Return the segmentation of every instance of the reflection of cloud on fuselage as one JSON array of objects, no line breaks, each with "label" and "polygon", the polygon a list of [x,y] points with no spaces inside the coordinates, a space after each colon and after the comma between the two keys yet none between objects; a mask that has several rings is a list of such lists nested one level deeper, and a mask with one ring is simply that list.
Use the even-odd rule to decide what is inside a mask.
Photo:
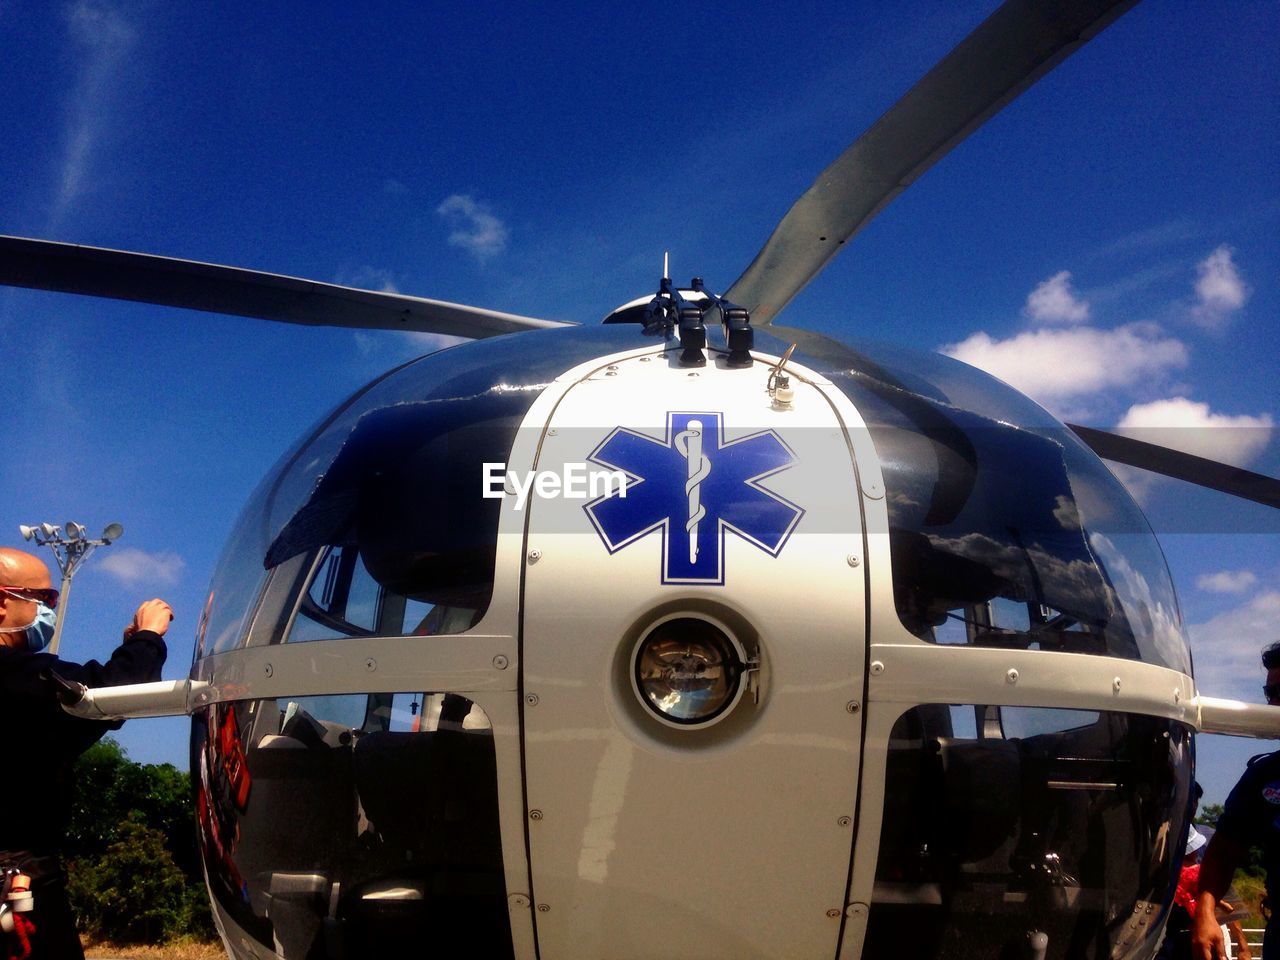
[{"label": "reflection of cloud on fuselage", "polygon": [[1181,617],[1172,594],[1158,596],[1147,576],[1133,564],[1130,552],[1121,548],[1112,538],[1097,532],[1090,534],[1090,542],[1110,576],[1110,581],[1116,595],[1131,619],[1138,618],[1143,631],[1151,638],[1161,662],[1178,665],[1180,669],[1190,673],[1191,665],[1185,659],[1186,644]]},{"label": "reflection of cloud on fuselage", "polygon": [[[1100,635],[1102,643],[1079,634],[1078,652],[1104,652],[1129,659],[1153,660],[1186,671],[1185,646],[1180,618],[1172,594],[1161,596],[1127,551],[1103,534],[1089,533],[1088,542],[1093,551],[1069,558],[1039,543],[1022,545],[999,541],[987,534],[973,533],[960,537],[927,536],[928,551],[917,546],[911,570],[921,576],[894,584],[897,591],[908,595],[904,616],[923,617],[925,626],[941,624],[949,611],[968,603],[985,602],[996,597],[1041,604]],[[947,576],[928,576],[929,566]],[[905,542],[899,537],[895,550]]]},{"label": "reflection of cloud on fuselage", "polygon": [[1078,529],[1081,525],[1080,513],[1073,498],[1062,495],[1056,497],[1057,505],[1053,512],[1054,516],[1065,530]]}]

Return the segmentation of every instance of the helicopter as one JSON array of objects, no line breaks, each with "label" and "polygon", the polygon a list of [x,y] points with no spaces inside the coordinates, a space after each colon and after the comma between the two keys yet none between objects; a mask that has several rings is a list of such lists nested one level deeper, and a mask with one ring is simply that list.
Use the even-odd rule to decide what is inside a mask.
[{"label": "helicopter", "polygon": [[[1011,2],[1000,9],[803,197],[741,279],[720,296],[669,279],[591,328],[189,262],[18,239],[0,240],[0,278],[8,283],[282,319],[464,335],[476,341],[422,358],[380,377],[305,436],[261,485],[236,528],[210,590],[191,678],[157,687],[78,692],[85,715],[193,714],[192,760],[205,862],[219,930],[232,956],[393,955],[453,936],[483,956],[883,956],[909,934],[921,955],[1144,956],[1160,927],[1187,818],[1193,730],[1275,735],[1272,711],[1207,699],[1195,687],[1169,576],[1143,515],[1090,451],[1274,504],[1275,481],[1061,423],[1007,387],[947,359],[830,340],[772,319],[868,218],[976,124],[1126,5],[1031,9]],[[873,190],[839,172],[893,161]],[[997,82],[995,49],[1025,51],[1029,58]],[[972,102],[936,97],[970,77]],[[910,147],[877,139],[905,129]]]}]

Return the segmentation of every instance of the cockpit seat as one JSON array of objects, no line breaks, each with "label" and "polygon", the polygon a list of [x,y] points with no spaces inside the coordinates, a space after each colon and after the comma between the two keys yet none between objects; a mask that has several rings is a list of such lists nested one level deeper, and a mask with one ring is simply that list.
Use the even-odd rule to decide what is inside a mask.
[{"label": "cockpit seat", "polygon": [[934,839],[951,859],[974,872],[1007,872],[1009,855],[1018,835],[1021,806],[1021,766],[1017,742],[1002,740],[965,740],[943,737],[937,739],[942,781],[943,812],[940,835]]},{"label": "cockpit seat", "polygon": [[370,955],[401,957],[408,948],[439,941],[446,932],[466,930],[482,939],[476,955],[488,955],[488,947],[511,949],[498,815],[494,746],[491,735],[479,731],[441,730],[426,733],[376,732],[361,736],[354,749],[354,773],[357,793],[374,838],[343,894],[339,912],[346,944],[357,944]]},{"label": "cockpit seat", "polygon": [[443,730],[427,733],[373,732],[359,738],[354,753],[355,785],[364,813],[389,856],[389,864],[413,865],[413,873],[428,873],[439,870],[474,869],[487,873],[501,868],[501,854],[496,791],[496,771],[492,738],[480,733]]}]

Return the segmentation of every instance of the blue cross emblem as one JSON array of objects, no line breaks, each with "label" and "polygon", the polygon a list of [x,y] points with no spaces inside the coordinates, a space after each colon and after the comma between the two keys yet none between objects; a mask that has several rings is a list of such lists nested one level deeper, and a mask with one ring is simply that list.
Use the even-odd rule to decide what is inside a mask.
[{"label": "blue cross emblem", "polygon": [[724,584],[724,539],[727,530],[776,558],[803,515],[803,509],[760,485],[762,480],[795,464],[796,456],[774,430],[762,431],[725,443],[721,413],[712,412],[668,412],[665,438],[661,440],[618,426],[588,457],[592,462],[629,475],[624,498],[615,492],[585,505],[585,511],[611,554],[660,529],[663,547],[662,584]]}]

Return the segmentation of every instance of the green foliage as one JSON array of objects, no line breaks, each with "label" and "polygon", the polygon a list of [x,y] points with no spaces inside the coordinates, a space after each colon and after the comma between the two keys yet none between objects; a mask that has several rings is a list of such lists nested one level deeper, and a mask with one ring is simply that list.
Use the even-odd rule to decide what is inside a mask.
[{"label": "green foliage", "polygon": [[68,889],[73,902],[80,910],[84,928],[94,936],[120,943],[156,943],[184,933],[188,920],[187,880],[166,848],[164,834],[144,823],[141,815],[135,812],[115,827],[116,838],[107,848],[102,857],[91,863],[81,863],[71,878]]},{"label": "green foliage", "polygon": [[1241,873],[1237,873],[1232,885],[1240,896],[1243,906],[1249,910],[1250,916],[1246,921],[1242,921],[1242,925],[1246,927],[1265,927],[1265,921],[1262,916],[1261,903],[1265,895],[1265,879],[1260,876],[1251,876]]},{"label": "green foliage", "polygon": [[69,894],[83,930],[101,938],[130,943],[154,943],[186,935],[210,938],[215,936],[202,878],[195,828],[190,775],[168,764],[146,765],[132,762],[117,742],[105,738],[81,755],[75,765],[76,792],[64,852],[68,864]]},{"label": "green foliage", "polygon": [[1265,878],[1267,873],[1264,863],[1263,849],[1257,845],[1249,848],[1248,861],[1241,867],[1239,872],[1247,876],[1255,878]]},{"label": "green foliage", "polygon": [[1200,810],[1193,822],[1211,827],[1215,827],[1218,819],[1222,814],[1224,809],[1222,804],[1205,804]]},{"label": "green foliage", "polygon": [[140,813],[147,824],[161,831],[168,839],[169,848],[180,868],[195,879],[199,879],[200,871],[192,804],[192,789],[189,775],[169,764],[145,765],[131,761],[121,746],[112,739],[103,739],[77,758],[74,770],[76,790],[64,853],[69,860],[100,857],[109,845],[117,839],[117,829],[133,811]]}]

